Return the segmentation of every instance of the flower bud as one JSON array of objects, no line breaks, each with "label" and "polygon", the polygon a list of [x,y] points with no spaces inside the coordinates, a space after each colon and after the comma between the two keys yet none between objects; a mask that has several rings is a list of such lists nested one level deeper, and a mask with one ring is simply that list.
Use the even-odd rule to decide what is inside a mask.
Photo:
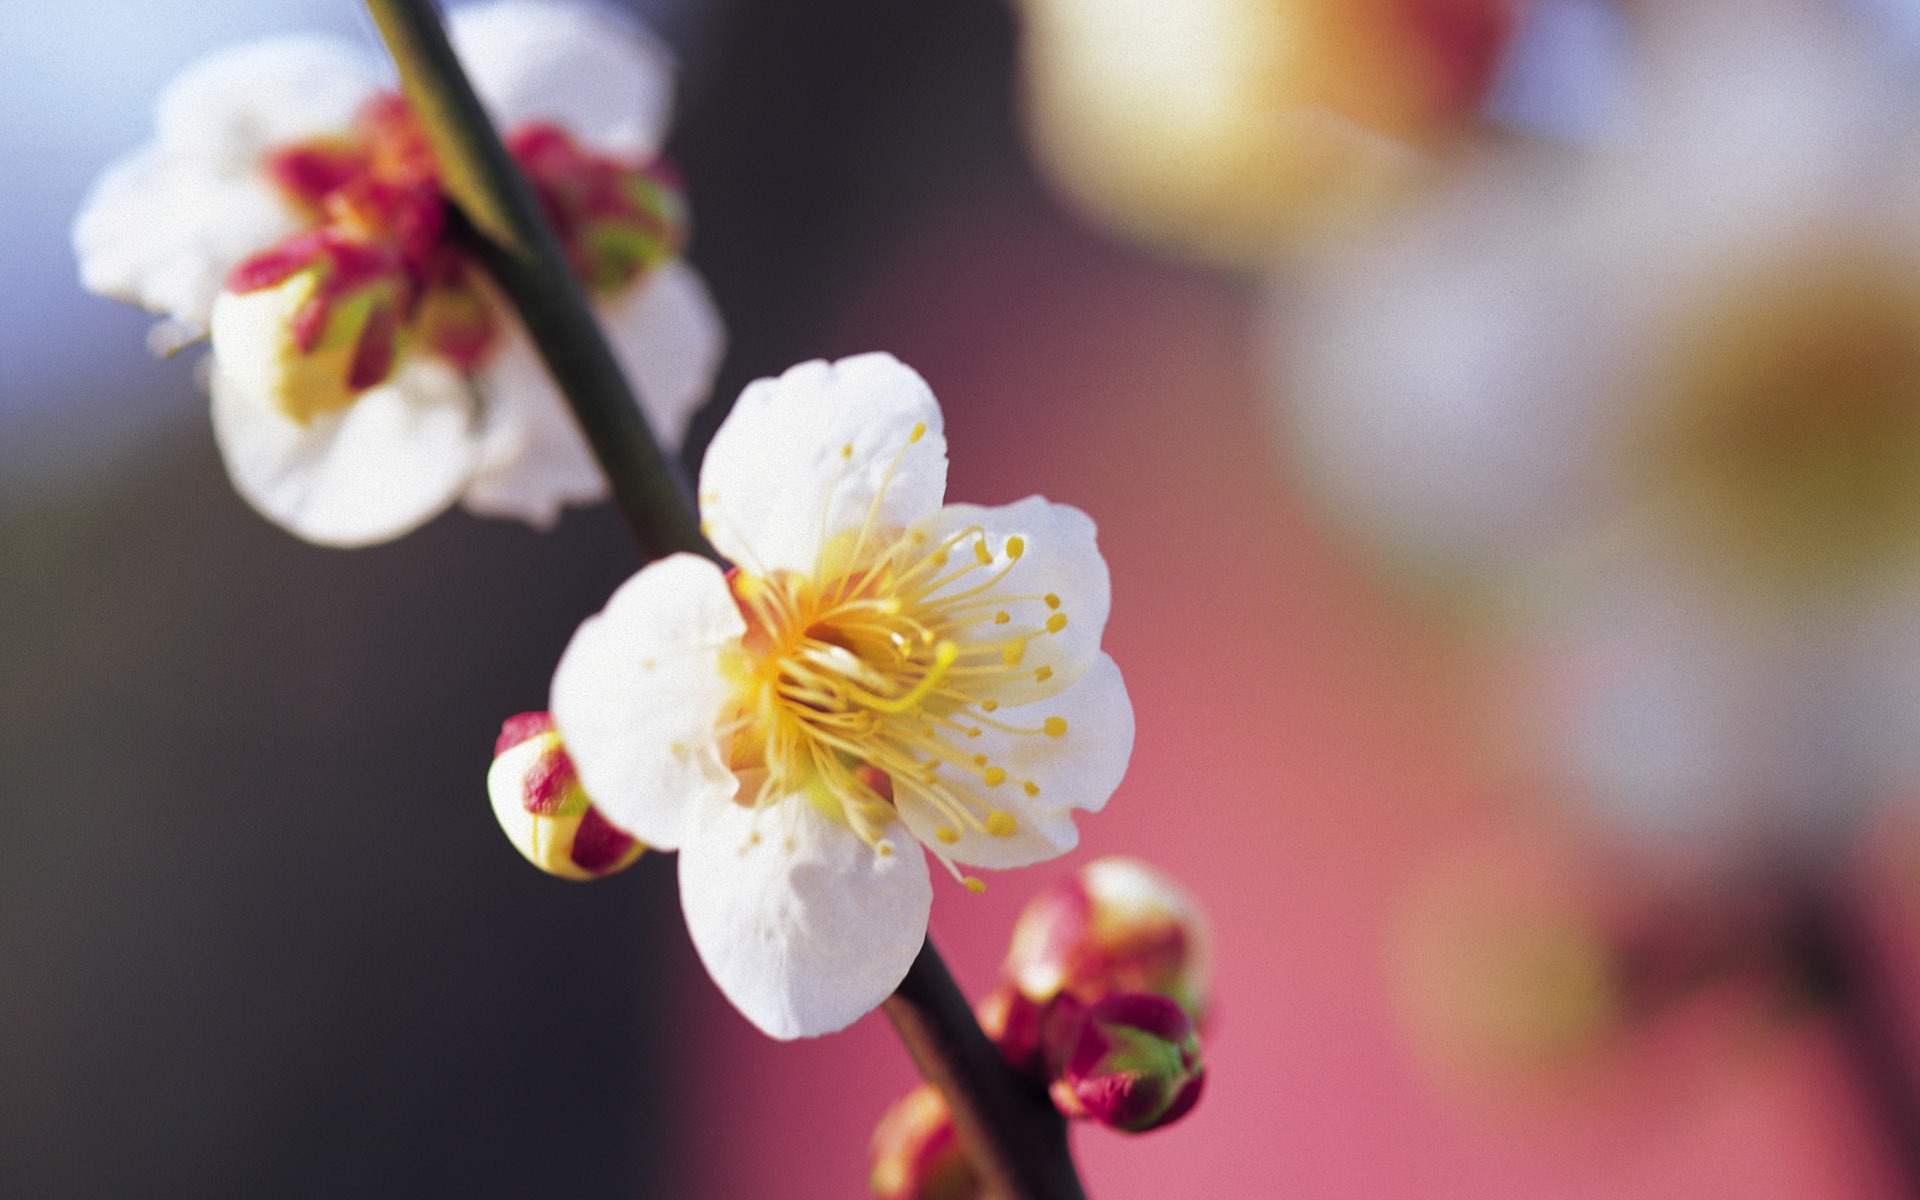
[{"label": "flower bud", "polygon": [[975,1005],[975,1015],[982,1029],[1000,1050],[1003,1057],[1015,1071],[1041,1081],[1045,1080],[1045,1063],[1041,1054],[1041,1020],[1046,1010],[1046,1004],[1032,999],[1011,983],[1001,982]]},{"label": "flower bud", "polygon": [[1043,1021],[1044,1051],[1054,1076],[1049,1092],[1057,1108],[1066,1116],[1090,1118],[1124,1132],[1142,1132],[1177,1120],[1197,1103],[1205,1078],[1198,1031],[1185,1008],[1163,995],[1147,993],[1112,993],[1086,1005],[1065,992],[1050,1005]]},{"label": "flower bud", "polygon": [[957,1138],[946,1103],[936,1088],[923,1083],[892,1106],[877,1125],[870,1147],[870,1191],[879,1200],[977,1200],[984,1195],[983,1186]]},{"label": "flower bud", "polygon": [[549,874],[576,880],[598,879],[622,870],[639,858],[645,846],[606,821],[581,788],[575,768],[559,737],[549,713],[537,712],[515,716],[503,724],[488,782],[494,812],[504,832],[526,859]]},{"label": "flower bud", "polygon": [[1016,922],[1005,967],[1007,976],[1028,1000],[1042,1005],[1064,991],[1089,1004],[1111,992],[1146,992],[1172,999],[1197,1021],[1204,1015],[1211,942],[1204,916],[1195,902],[1167,877],[1135,859],[1109,858],[1091,862],[1075,876],[1039,894],[1027,905]]}]

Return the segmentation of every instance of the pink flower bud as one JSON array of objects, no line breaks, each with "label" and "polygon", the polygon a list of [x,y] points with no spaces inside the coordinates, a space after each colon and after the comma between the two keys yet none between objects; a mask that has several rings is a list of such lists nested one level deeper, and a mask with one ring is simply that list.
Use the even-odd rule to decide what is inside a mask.
[{"label": "pink flower bud", "polygon": [[877,1125],[870,1147],[870,1191],[879,1200],[977,1200],[984,1195],[984,1188],[959,1142],[945,1102],[936,1088],[923,1083],[892,1106]]},{"label": "pink flower bud", "polygon": [[1148,993],[1112,993],[1086,1006],[1067,992],[1052,1002],[1043,1018],[1043,1049],[1054,1076],[1049,1092],[1057,1108],[1066,1116],[1090,1118],[1124,1132],[1141,1132],[1176,1121],[1197,1103],[1205,1078],[1198,1032],[1186,1009],[1166,996]]},{"label": "pink flower bud", "polygon": [[976,1004],[975,1015],[982,1029],[997,1046],[1008,1063],[1015,1071],[1041,1081],[1045,1080],[1046,1065],[1041,1054],[1041,1020],[1046,1010],[1046,1004],[1030,999],[1016,986],[1003,981]]},{"label": "pink flower bud", "polygon": [[1211,940],[1204,916],[1192,898],[1164,875],[1133,859],[1109,858],[1091,862],[1075,876],[1039,894],[1026,906],[1015,925],[1005,968],[1007,976],[1029,1001],[1043,1005],[1064,991],[1089,1004],[1111,992],[1145,992],[1171,998],[1197,1021],[1204,1015]]},{"label": "pink flower bud", "polygon": [[488,782],[494,812],[504,832],[526,859],[547,873],[575,880],[598,879],[622,870],[638,859],[646,847],[609,823],[591,803],[547,712],[521,714],[504,722]]}]

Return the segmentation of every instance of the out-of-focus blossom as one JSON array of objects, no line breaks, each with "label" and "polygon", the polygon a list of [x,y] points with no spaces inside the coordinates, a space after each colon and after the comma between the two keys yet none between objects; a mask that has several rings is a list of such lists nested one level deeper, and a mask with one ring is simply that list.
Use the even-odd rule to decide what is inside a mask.
[{"label": "out-of-focus blossom", "polygon": [[[550,526],[564,506],[602,499],[607,485],[522,327],[450,231],[451,215],[432,154],[414,117],[374,59],[336,38],[288,37],[234,47],[192,66],[160,99],[157,140],[112,166],[96,184],[75,223],[74,244],[86,287],[165,314],[163,341],[177,343],[211,332],[214,433],[238,491],[264,515],[310,541],[349,547],[398,537],[460,500],[472,511]],[[475,86],[542,201],[654,426],[673,441],[707,393],[722,350],[723,330],[702,281],[677,257],[686,233],[677,180],[658,156],[669,113],[673,71],[665,48],[639,29],[598,9],[536,0],[505,0],[452,13],[449,34]]]},{"label": "out-of-focus blossom", "polygon": [[1536,618],[1549,702],[1534,706],[1546,739],[1609,813],[1642,834],[1816,854],[1920,766],[1920,387],[1920,155],[1914,94],[1835,12],[1816,6],[1735,4],[1643,8],[1644,47],[1620,134],[1581,153],[1521,151],[1492,159],[1445,198],[1281,298],[1286,334],[1277,348],[1302,464],[1334,508],[1410,568],[1505,585],[1485,594]]},{"label": "out-of-focus blossom", "polygon": [[1185,1008],[1167,997],[1150,993],[1116,992],[1085,1005],[1067,993],[1058,997],[1047,1012],[1043,1041],[1051,1078],[1049,1093],[1064,1116],[1089,1118],[1123,1132],[1140,1133],[1174,1122],[1191,1110],[1199,1099],[1205,1079],[1198,1028]]},{"label": "out-of-focus blossom", "polygon": [[1236,264],[1268,262],[1284,244],[1354,226],[1402,194],[1470,132],[1522,0],[1434,0],[1393,4],[1367,0],[1021,0],[1025,97],[1031,144],[1051,179],[1077,206],[1125,235],[1181,253]]},{"label": "out-of-focus blossom", "polygon": [[503,724],[488,777],[488,788],[495,816],[510,841],[530,863],[551,874],[574,880],[599,879],[625,869],[639,858],[646,847],[607,822],[580,786],[576,770],[554,727],[550,713],[532,712],[511,718]]},{"label": "out-of-focus blossom", "polygon": [[869,1189],[876,1200],[978,1200],[985,1195],[984,1186],[960,1143],[946,1103],[936,1088],[923,1083],[893,1105],[880,1121],[870,1142]]},{"label": "out-of-focus blossom", "polygon": [[1057,856],[1077,844],[1073,811],[1100,809],[1120,781],[1132,746],[1132,711],[1118,669],[1100,649],[1110,590],[1092,522],[1080,511],[1036,497],[998,508],[942,503],[947,466],[940,411],[924,380],[888,355],[806,363],[748,387],[710,445],[698,483],[702,524],[733,570],[684,554],[648,565],[577,631],[553,678],[552,709],[589,792],[613,822],[657,848],[678,850],[682,905],[695,946],[719,986],[748,1019],[776,1038],[837,1030],[877,1005],[903,977],[923,942],[932,892],[922,844],[947,866],[1017,867]]}]

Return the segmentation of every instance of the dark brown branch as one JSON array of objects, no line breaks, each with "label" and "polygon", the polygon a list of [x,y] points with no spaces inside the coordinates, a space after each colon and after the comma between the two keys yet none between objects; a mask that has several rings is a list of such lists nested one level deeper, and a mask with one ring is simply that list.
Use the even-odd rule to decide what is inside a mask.
[{"label": "dark brown branch", "polygon": [[1070,1154],[1065,1123],[1043,1092],[1017,1077],[980,1027],[933,944],[928,939],[897,991],[885,1003],[885,1010],[925,1078],[939,1088],[947,1100],[958,1133],[990,1194],[998,1200],[1086,1200]]}]

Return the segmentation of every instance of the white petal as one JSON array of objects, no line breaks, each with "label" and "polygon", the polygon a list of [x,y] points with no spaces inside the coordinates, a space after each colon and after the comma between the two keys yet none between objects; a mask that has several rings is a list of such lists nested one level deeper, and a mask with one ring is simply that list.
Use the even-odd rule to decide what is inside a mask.
[{"label": "white petal", "polygon": [[[609,489],[595,457],[522,326],[510,317],[503,322],[503,340],[474,378],[483,402],[481,463],[463,499],[467,509],[483,516],[516,518],[543,529],[553,526],[565,506],[594,503],[605,498]],[[678,449],[690,417],[706,399],[724,347],[724,330],[698,273],[675,259],[598,313],[622,368],[636,388],[650,427],[670,453]]]},{"label": "white petal", "polygon": [[503,131],[534,120],[557,125],[594,150],[648,161],[659,153],[670,118],[675,74],[671,51],[636,22],[610,10],[588,5],[507,0],[455,10],[449,17],[449,35],[478,92]]},{"label": "white petal", "polygon": [[925,859],[903,828],[892,826],[893,852],[883,856],[797,795],[757,811],[725,801],[708,801],[679,856],[681,901],[693,943],[715,982],[742,1014],[770,1036],[786,1039],[838,1031],[874,1008],[899,984],[924,942],[932,895]]},{"label": "white petal", "polygon": [[158,141],[114,163],[95,184],[75,221],[73,241],[85,287],[203,327],[209,322],[213,301],[232,266],[298,230],[300,218],[260,173],[260,156],[271,147],[346,130],[358,108],[379,85],[368,57],[348,42],[329,38],[277,38],[230,48],[196,63],[171,85],[158,104]]},{"label": "white petal", "polygon": [[[963,746],[1006,772],[1005,782],[988,789],[977,776],[965,782],[974,796],[1015,818],[1017,829],[1009,836],[993,836],[979,829],[958,827],[909,789],[895,788],[901,814],[916,837],[936,852],[959,863],[995,869],[1023,866],[1062,855],[1078,844],[1073,810],[1100,811],[1119,784],[1129,762],[1134,736],[1133,710],[1117,665],[1103,653],[1072,687],[1042,703],[998,712],[995,717],[1010,727],[1039,729],[1048,716],[1064,719],[1067,731],[1059,738],[1038,734],[1011,734],[989,727]],[[936,832],[944,826],[959,834],[959,841],[946,845]],[[1023,785],[1031,780],[1039,789],[1030,797]]]},{"label": "white petal", "polygon": [[795,366],[776,379],[755,380],[743,393],[709,446],[700,477],[700,514],[717,549],[744,568],[758,575],[781,569],[812,571],[828,537],[858,530],[871,514],[877,534],[896,532],[937,510],[944,495],[947,463],[940,411],[924,379],[888,354],[873,353],[829,363],[817,360]]},{"label": "white petal", "polygon": [[[237,491],[262,514],[306,540],[345,548],[395,539],[446,509],[464,484],[473,464],[472,397],[464,378],[443,360],[417,354],[402,359],[390,379],[360,394],[348,408],[301,423],[283,414],[264,388],[271,369],[256,355],[223,351],[215,356],[212,378],[212,414],[215,436]],[[221,329],[228,293],[215,311],[215,328]]]},{"label": "white petal", "polygon": [[158,109],[159,143],[169,155],[202,161],[211,168],[235,174],[256,170],[258,157],[270,148],[347,130],[360,106],[384,85],[370,56],[347,40],[318,36],[276,38],[237,45],[201,60],[175,81],[162,96]]},{"label": "white petal", "polygon": [[204,328],[226,275],[241,260],[297,231],[299,218],[264,179],[253,174],[233,175],[213,171],[197,160],[180,159],[152,146],[114,164],[96,181],[74,222],[73,241],[83,287]]},{"label": "white petal", "polygon": [[473,379],[482,404],[479,463],[462,499],[467,509],[482,516],[520,519],[539,529],[551,528],[565,506],[598,502],[608,494],[608,485],[584,437],[519,321],[507,317],[501,324],[501,341]]},{"label": "white petal", "polygon": [[[1076,681],[1100,656],[1100,642],[1110,609],[1109,573],[1098,548],[1094,522],[1081,510],[1036,496],[1005,506],[950,505],[916,527],[936,542],[975,525],[983,529],[991,562],[955,580],[945,591],[956,594],[976,586],[990,573],[1012,565],[995,589],[976,598],[1005,597],[1004,603],[980,609],[982,622],[968,628],[970,636],[995,643],[1010,637],[1028,637],[1018,667],[1003,677],[986,677],[971,691],[1005,705],[1027,704],[1054,695]],[[1018,536],[1025,546],[1017,561],[1007,555],[1007,539]],[[972,539],[958,544],[954,556],[975,554]],[[1057,632],[1049,632],[1048,621],[1065,617]],[[994,622],[1000,611],[1009,615],[1006,624]],[[1049,595],[1058,601],[1057,608],[1045,602]]]},{"label": "white petal", "polygon": [[601,309],[600,316],[624,372],[636,388],[650,427],[668,450],[676,451],[683,441],[689,420],[708,398],[725,349],[725,328],[713,300],[699,273],[677,258],[649,273],[634,287]]},{"label": "white petal", "polygon": [[555,721],[587,792],[609,821],[658,849],[681,847],[698,805],[729,802],[739,785],[724,760],[716,727],[732,690],[721,671],[722,655],[746,630],[719,567],[697,556],[679,554],[652,563],[620,586],[601,613],[587,619],[574,634],[555,671],[550,699]]}]

